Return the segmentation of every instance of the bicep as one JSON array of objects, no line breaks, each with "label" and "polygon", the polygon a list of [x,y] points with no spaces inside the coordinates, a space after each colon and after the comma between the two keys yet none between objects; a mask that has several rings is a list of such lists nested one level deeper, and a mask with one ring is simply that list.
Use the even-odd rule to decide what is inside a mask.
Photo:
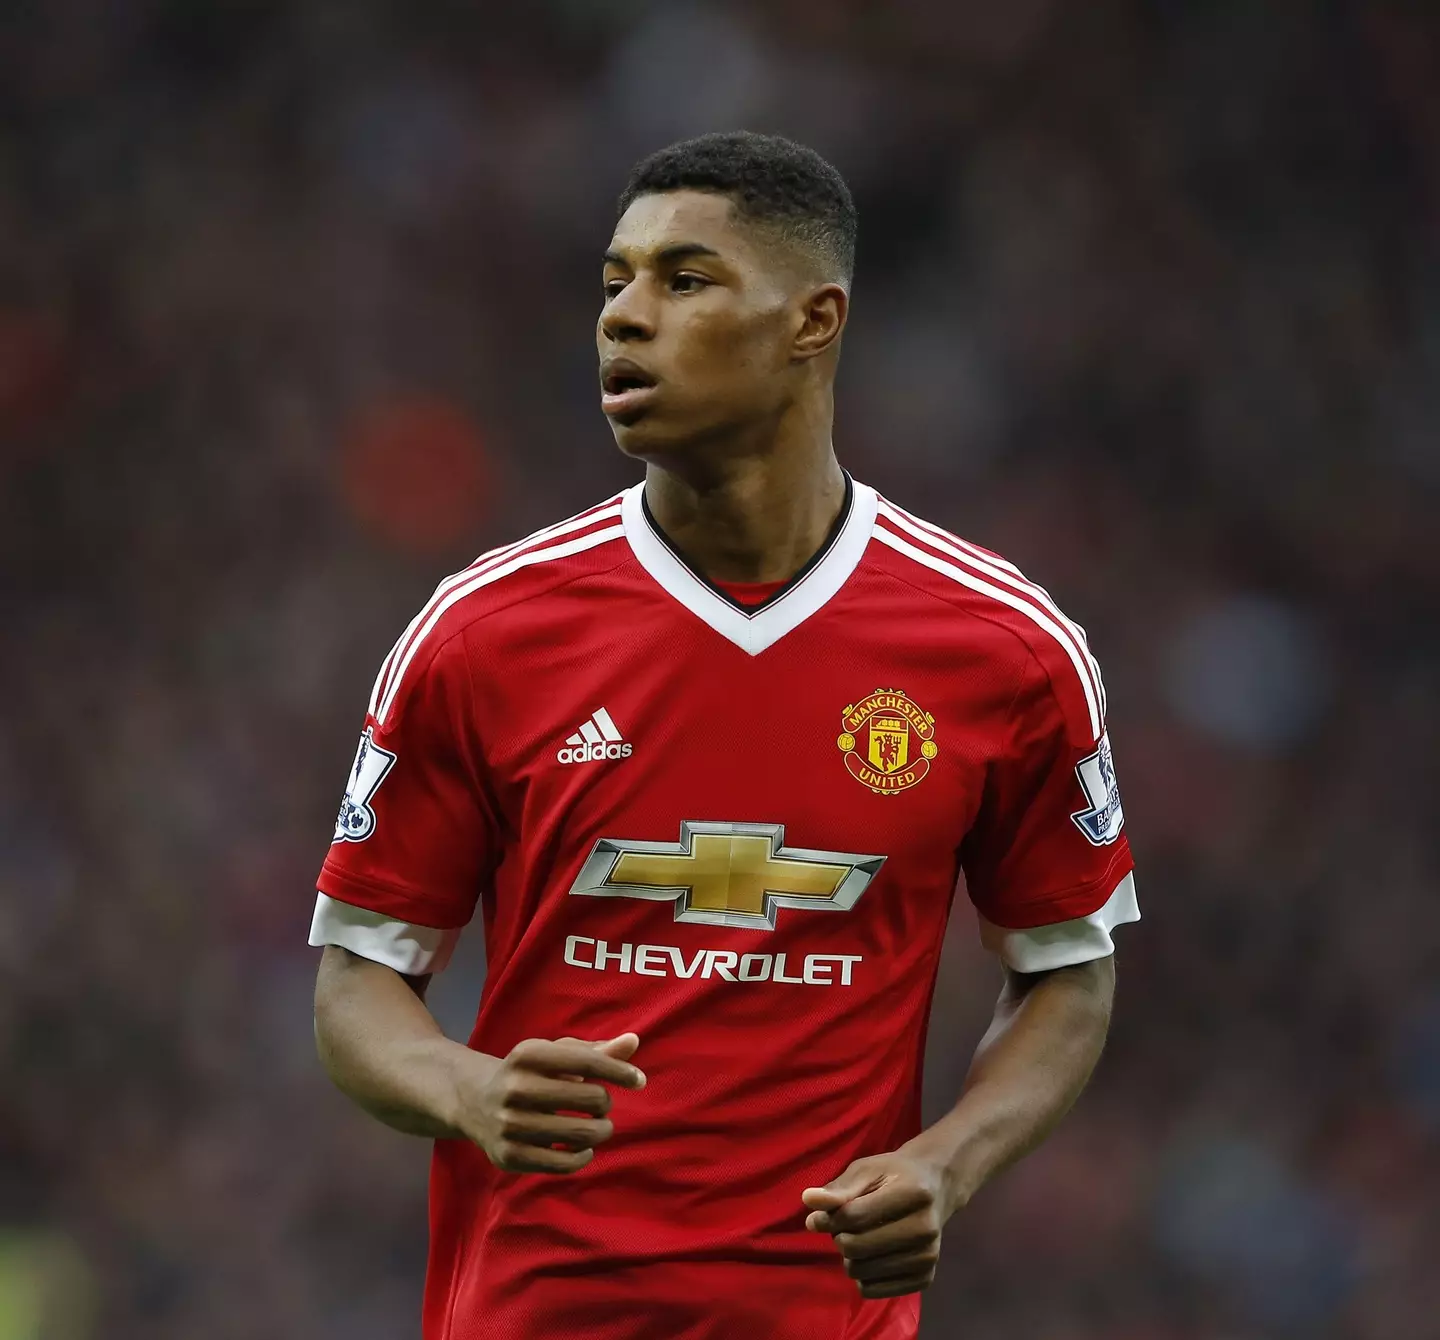
[{"label": "bicep", "polygon": [[1023,972],[1007,966],[1001,1001],[1016,1006],[1036,989],[1047,983],[1073,992],[1100,1007],[1108,1014],[1113,1002],[1116,985],[1116,970],[1113,955],[1039,972]]},{"label": "bicep", "polygon": [[375,1003],[382,1007],[386,1000],[405,1002],[402,990],[423,1003],[431,978],[430,974],[408,975],[338,945],[325,945],[317,972],[315,991],[315,1007],[317,1026],[326,1018],[331,1018],[350,1007],[366,1008]]}]

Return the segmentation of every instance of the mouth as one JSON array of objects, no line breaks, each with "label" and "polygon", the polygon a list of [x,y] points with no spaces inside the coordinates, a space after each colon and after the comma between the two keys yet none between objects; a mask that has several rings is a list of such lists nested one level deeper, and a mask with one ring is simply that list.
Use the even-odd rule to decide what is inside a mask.
[{"label": "mouth", "polygon": [[631,416],[644,409],[656,391],[656,379],[644,369],[626,359],[617,359],[602,366],[601,385],[601,408],[606,415],[624,422]]}]

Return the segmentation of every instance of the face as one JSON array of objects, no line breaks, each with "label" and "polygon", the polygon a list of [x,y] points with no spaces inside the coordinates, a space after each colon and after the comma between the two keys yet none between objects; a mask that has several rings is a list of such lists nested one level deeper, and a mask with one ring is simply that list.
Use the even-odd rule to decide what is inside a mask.
[{"label": "face", "polygon": [[638,197],[619,220],[603,265],[604,303],[597,328],[603,408],[621,449],[643,459],[661,456],[707,440],[721,440],[780,417],[795,397],[806,356],[803,336],[810,292],[757,233],[735,218],[728,198],[703,192],[682,191]]}]

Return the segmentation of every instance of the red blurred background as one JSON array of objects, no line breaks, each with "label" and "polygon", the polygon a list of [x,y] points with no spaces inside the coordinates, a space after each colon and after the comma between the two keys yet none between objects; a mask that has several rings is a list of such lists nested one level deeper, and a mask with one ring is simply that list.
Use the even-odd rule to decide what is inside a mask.
[{"label": "red blurred background", "polygon": [[[6,633],[0,681],[0,1340],[340,1340],[414,1334],[424,1250],[425,1147],[372,1126],[327,1087],[312,1056],[306,930],[318,868],[376,664],[441,574],[630,482],[597,408],[591,333],[615,196],[633,159],[682,134],[743,125],[806,139],[847,173],[861,208],[860,266],[836,429],[841,459],[899,502],[1015,559],[1086,625],[1104,666],[1146,920],[1122,938],[1117,1023],[1101,1074],[1059,1135],[954,1221],[924,1327],[929,1340],[1425,1340],[1440,1328],[1440,852],[1435,825],[1440,730],[1440,446],[1440,17],[1404,0],[1272,6],[1151,0],[966,2],[543,0],[524,6],[54,0],[0,18],[0,540]],[[929,1046],[931,1111],[953,1098],[998,984],[959,901]],[[475,934],[434,995],[451,1029],[466,1027],[484,971]]]}]

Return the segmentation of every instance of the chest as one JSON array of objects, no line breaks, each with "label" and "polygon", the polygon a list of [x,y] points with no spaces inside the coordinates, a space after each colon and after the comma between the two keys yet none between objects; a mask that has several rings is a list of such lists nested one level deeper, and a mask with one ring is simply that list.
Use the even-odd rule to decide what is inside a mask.
[{"label": "chest", "polygon": [[[988,764],[1002,744],[1009,686],[987,671],[985,648],[911,611],[840,599],[758,656],[742,651],[687,613],[650,602],[618,608],[609,624],[597,631],[593,618],[561,619],[530,647],[520,647],[513,673],[498,678],[480,717],[487,723],[486,753],[500,809],[511,829],[561,862],[576,860],[603,838],[680,846],[700,864],[753,865],[756,888],[798,872],[775,866],[778,848],[869,854],[950,867],[983,798]],[[727,825],[756,840],[720,842]]]}]

